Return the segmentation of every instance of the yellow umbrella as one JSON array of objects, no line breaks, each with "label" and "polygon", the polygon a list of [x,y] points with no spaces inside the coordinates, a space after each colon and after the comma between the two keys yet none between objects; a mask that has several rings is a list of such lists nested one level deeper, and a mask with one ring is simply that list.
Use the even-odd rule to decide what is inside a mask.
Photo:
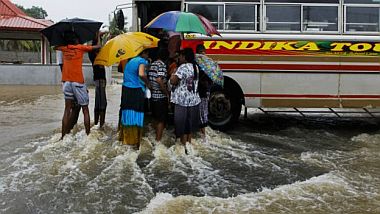
[{"label": "yellow umbrella", "polygon": [[119,62],[136,56],[142,52],[145,49],[158,47],[158,43],[159,39],[155,37],[145,33],[139,32],[129,32],[117,36],[110,40],[102,47],[95,60],[94,64],[99,65],[109,66]]}]

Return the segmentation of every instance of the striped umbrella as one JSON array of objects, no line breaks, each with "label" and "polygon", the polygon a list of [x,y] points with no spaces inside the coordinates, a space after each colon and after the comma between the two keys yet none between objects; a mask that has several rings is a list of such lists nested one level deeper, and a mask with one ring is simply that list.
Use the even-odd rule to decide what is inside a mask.
[{"label": "striped umbrella", "polygon": [[220,35],[219,33],[209,20],[202,16],[194,13],[177,11],[169,11],[159,15],[146,25],[145,28],[158,28],[163,29],[167,31],[171,31],[183,33],[198,33],[209,36],[216,35]]}]

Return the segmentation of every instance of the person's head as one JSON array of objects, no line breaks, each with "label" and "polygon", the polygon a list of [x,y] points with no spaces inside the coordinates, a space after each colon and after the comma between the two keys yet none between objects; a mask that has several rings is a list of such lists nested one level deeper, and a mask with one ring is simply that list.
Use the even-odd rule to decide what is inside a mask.
[{"label": "person's head", "polygon": [[148,49],[144,49],[139,55],[141,57],[145,59],[148,59],[149,57],[149,50]]},{"label": "person's head", "polygon": [[195,56],[193,50],[190,48],[186,48],[182,50],[180,50],[179,58],[179,62],[180,64],[185,63],[191,63],[195,62]]},{"label": "person's head", "polygon": [[64,34],[64,38],[66,45],[70,45],[68,44],[74,45],[79,44],[79,39],[76,33],[72,31],[65,31]]},{"label": "person's head", "polygon": [[179,54],[179,52],[176,52],[174,56],[172,57],[169,56],[168,60],[168,64],[170,65],[174,63],[178,65],[179,64],[178,60]]},{"label": "person's head", "polygon": [[197,65],[195,61],[195,55],[192,48],[186,48],[180,51],[179,60],[179,64],[187,63],[191,63],[193,65],[194,73],[194,78],[197,79],[198,79]]},{"label": "person's head", "polygon": [[168,59],[169,53],[167,49],[163,48],[162,48],[158,50],[157,55],[157,59],[159,59],[163,61],[164,62],[166,62]]},{"label": "person's head", "polygon": [[205,48],[203,44],[200,44],[196,46],[196,53],[201,54],[205,54],[206,49]]}]

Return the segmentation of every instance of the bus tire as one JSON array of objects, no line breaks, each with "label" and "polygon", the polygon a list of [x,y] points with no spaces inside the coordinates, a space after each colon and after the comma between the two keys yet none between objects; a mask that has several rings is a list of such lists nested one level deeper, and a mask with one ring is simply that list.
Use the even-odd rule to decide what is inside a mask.
[{"label": "bus tire", "polygon": [[[219,86],[214,85],[211,89],[210,97],[209,102],[209,111],[208,118],[210,127],[223,131],[227,131],[227,130],[232,128],[234,123],[238,121],[241,113],[242,103],[242,97],[243,95],[241,90],[237,83],[229,81],[225,79],[225,87],[223,88]],[[229,83],[235,83],[233,84],[227,84]]]}]

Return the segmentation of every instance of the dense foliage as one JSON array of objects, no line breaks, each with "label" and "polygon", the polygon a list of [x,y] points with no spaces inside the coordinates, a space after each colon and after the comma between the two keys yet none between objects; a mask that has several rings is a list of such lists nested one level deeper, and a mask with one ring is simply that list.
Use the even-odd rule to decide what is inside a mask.
[{"label": "dense foliage", "polygon": [[38,19],[45,19],[48,15],[46,11],[41,7],[35,6],[30,7],[32,8],[24,8],[23,6],[15,4],[19,8],[29,16]]}]

